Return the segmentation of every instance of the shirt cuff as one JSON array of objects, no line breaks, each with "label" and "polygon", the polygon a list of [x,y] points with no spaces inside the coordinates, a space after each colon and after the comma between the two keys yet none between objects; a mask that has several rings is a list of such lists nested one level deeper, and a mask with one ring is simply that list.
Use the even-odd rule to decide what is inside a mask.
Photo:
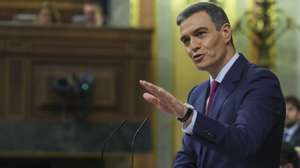
[{"label": "shirt cuff", "polygon": [[184,127],[184,122],[183,124],[182,131],[187,134],[192,135],[193,134],[193,130],[197,116],[198,115],[196,110],[193,110],[193,114],[191,123],[189,125],[185,126]]}]

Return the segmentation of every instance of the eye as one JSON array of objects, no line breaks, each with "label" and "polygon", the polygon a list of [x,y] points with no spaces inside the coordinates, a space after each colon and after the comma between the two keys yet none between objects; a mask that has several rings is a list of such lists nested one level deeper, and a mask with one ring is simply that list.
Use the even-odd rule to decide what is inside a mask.
[{"label": "eye", "polygon": [[181,40],[183,44],[187,46],[187,44],[188,46],[190,42],[190,38],[188,37],[182,37]]},{"label": "eye", "polygon": [[204,31],[197,31],[194,35],[198,37],[202,37],[207,33]]}]

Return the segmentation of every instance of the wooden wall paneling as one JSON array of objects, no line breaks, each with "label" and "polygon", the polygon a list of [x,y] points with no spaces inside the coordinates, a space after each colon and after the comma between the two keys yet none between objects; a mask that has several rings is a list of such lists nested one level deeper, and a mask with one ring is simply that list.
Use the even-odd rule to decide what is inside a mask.
[{"label": "wooden wall paneling", "polygon": [[135,90],[133,98],[134,98],[135,110],[135,116],[143,116],[148,115],[151,111],[151,107],[148,103],[143,100],[142,95],[144,91],[140,86],[139,88],[139,80],[144,80],[151,79],[150,68],[150,62],[146,60],[138,60],[134,62],[135,66],[135,73],[134,77],[135,85],[134,85],[137,89]]},{"label": "wooden wall paneling", "polygon": [[[5,63],[4,64],[4,73],[3,80],[4,78],[3,82],[0,83],[4,84],[2,86],[4,87],[3,90],[2,100],[3,104],[3,116],[2,120],[7,120],[9,113],[8,115],[9,107],[9,84],[10,86],[9,79],[9,66],[10,68],[9,62],[7,58],[8,57],[3,57],[2,59],[1,57],[1,62]],[[4,56],[5,54],[3,53],[0,55]]]},{"label": "wooden wall paneling", "polygon": [[6,89],[5,89],[7,85],[6,75],[7,71],[6,70],[6,66],[7,64],[5,59],[1,59],[0,62],[0,82],[1,80],[0,85],[0,98],[1,96],[0,103],[0,118],[4,119],[6,115],[5,112],[7,110],[5,110],[7,102],[6,104],[7,99],[6,101],[5,97],[6,93]]},{"label": "wooden wall paneling", "polygon": [[[146,30],[114,29],[109,29],[81,28],[68,26],[54,27],[22,26],[8,25],[2,25],[0,28],[0,34],[3,38],[1,51],[9,55],[9,59],[18,61],[20,62],[13,62],[13,68],[9,70],[16,74],[16,68],[22,69],[23,76],[11,75],[17,80],[23,81],[22,87],[28,88],[21,95],[27,95],[26,101],[32,101],[29,103],[20,102],[23,108],[34,115],[27,115],[34,118],[51,118],[51,116],[59,120],[63,120],[64,116],[41,113],[37,107],[51,99],[57,99],[53,95],[48,93],[46,85],[51,76],[57,77],[81,71],[91,70],[97,74],[97,83],[102,83],[96,89],[96,101],[100,103],[101,108],[101,112],[93,112],[87,116],[87,120],[92,121],[119,121],[124,117],[137,121],[143,118],[147,109],[145,103],[141,98],[141,90],[138,84],[138,79],[149,79],[150,43],[150,31]],[[108,91],[111,86],[115,87],[115,90],[109,94],[104,93],[103,90]],[[117,104],[110,107],[105,105],[112,104],[113,100]],[[15,96],[11,98],[7,100],[19,98]],[[19,83],[9,87],[16,87]],[[10,105],[12,109],[17,107]],[[24,65],[24,68],[19,67]],[[12,94],[8,93],[9,97]]]},{"label": "wooden wall paneling", "polygon": [[30,100],[32,99],[33,95],[31,94],[32,92],[32,87],[31,89],[32,83],[32,72],[31,74],[32,61],[29,59],[25,58],[24,57],[22,61],[23,63],[24,68],[23,71],[23,79],[24,85],[23,83],[24,95],[24,104],[22,108],[23,108],[25,115],[24,120],[30,120],[30,114],[31,116],[30,110],[31,112],[30,105]]},{"label": "wooden wall paneling", "polygon": [[8,76],[9,84],[8,88],[9,92],[8,95],[9,107],[7,113],[10,119],[20,120],[24,119],[26,115],[25,110],[25,89],[24,84],[25,86],[24,73],[24,64],[22,59],[9,59],[9,73],[8,71],[9,77]]},{"label": "wooden wall paneling", "polygon": [[114,62],[110,61],[104,61],[91,64],[86,62],[83,60],[63,62],[51,62],[51,60],[47,62],[41,62],[35,61],[33,68],[33,73],[34,73],[32,81],[39,86],[33,86],[34,90],[34,97],[32,111],[38,114],[51,114],[51,111],[46,112],[40,109],[40,107],[46,104],[55,104],[55,100],[59,99],[57,98],[49,88],[49,83],[52,80],[66,77],[74,74],[78,75],[83,74],[92,74],[95,78],[95,84],[93,98],[93,108],[86,117],[90,118],[89,120],[105,121],[108,117],[112,118],[126,114],[126,104],[128,104],[126,99],[122,100],[123,97],[129,97],[128,95],[124,94],[127,87],[126,81],[124,77],[124,73],[126,77],[127,70],[124,68],[123,63]]},{"label": "wooden wall paneling", "polygon": [[[4,81],[0,83],[3,89],[0,88],[0,97],[3,101],[0,104],[0,120],[26,120],[16,125],[20,126],[24,123],[24,130],[33,130],[43,133],[43,127],[53,131],[45,134],[46,138],[50,135],[56,136],[63,132],[70,142],[67,146],[74,142],[69,139],[72,135],[65,126],[70,126],[82,131],[87,126],[104,131],[112,128],[116,124],[125,119],[129,120],[127,131],[132,131],[135,127],[150,111],[150,105],[143,101],[142,96],[142,90],[137,82],[141,79],[151,80],[150,66],[151,56],[151,30],[143,29],[119,29],[97,28],[84,28],[69,26],[41,27],[30,25],[22,25],[24,26],[0,24],[0,78]],[[54,112],[48,109],[40,108],[45,104],[49,104],[61,101],[61,97],[50,90],[49,83],[55,79],[62,78],[74,74],[80,74],[82,73],[89,73],[94,75],[95,79],[95,87],[93,98],[95,107],[84,116],[80,118],[75,118],[75,123],[70,122],[70,118],[74,116],[72,112]],[[148,160],[150,165],[152,158],[151,151],[151,147],[147,148],[147,143],[142,153],[137,153],[136,158],[137,165],[143,165],[144,160]],[[38,143],[22,134],[29,144],[25,144],[28,148],[32,147],[29,142],[33,142],[34,147]],[[94,137],[103,138],[103,132],[96,136],[92,133],[87,135],[91,140],[96,141]],[[106,124],[111,126],[102,130],[102,125]],[[129,155],[125,153],[122,160],[127,163],[125,158]],[[146,137],[150,137],[150,129],[148,124],[148,132]],[[66,155],[65,151],[59,152],[62,156]],[[52,158],[44,150],[46,157]],[[29,131],[32,135],[37,136],[34,132]],[[9,151],[21,150],[13,148]],[[116,158],[111,158],[112,162],[116,161]],[[10,136],[19,136],[17,133]],[[35,156],[30,155],[34,160]],[[123,135],[127,132],[123,130]],[[3,106],[1,114],[1,105]],[[29,127],[34,125],[33,129]],[[81,135],[86,132],[80,132]],[[94,156],[95,152],[90,154]],[[77,155],[76,150],[74,155]]]},{"label": "wooden wall paneling", "polygon": [[[147,31],[138,31],[134,33],[128,29],[121,29],[121,32],[116,29],[87,29],[79,27],[66,26],[64,27],[50,27],[28,26],[23,26],[21,30],[15,27],[11,26],[2,25],[2,32],[0,32],[4,38],[10,38],[5,41],[6,48],[5,49],[8,53],[12,52],[16,54],[25,52],[30,55],[39,55],[37,56],[45,55],[60,56],[62,55],[71,57],[94,56],[101,57],[104,55],[110,58],[129,58],[133,59],[138,58],[148,59],[147,50],[145,50],[145,41],[148,37],[144,34]],[[19,37],[16,39],[11,37]],[[144,40],[139,40],[140,38]],[[34,50],[30,49],[34,48]]]}]

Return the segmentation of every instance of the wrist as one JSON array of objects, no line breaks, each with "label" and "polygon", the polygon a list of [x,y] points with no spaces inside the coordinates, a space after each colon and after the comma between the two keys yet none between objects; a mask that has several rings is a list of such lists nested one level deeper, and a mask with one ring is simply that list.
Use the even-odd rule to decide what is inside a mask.
[{"label": "wrist", "polygon": [[194,109],[195,108],[191,105],[187,103],[184,103],[184,112],[182,117],[177,117],[177,121],[178,120],[183,123],[184,123],[190,119],[193,113]]}]

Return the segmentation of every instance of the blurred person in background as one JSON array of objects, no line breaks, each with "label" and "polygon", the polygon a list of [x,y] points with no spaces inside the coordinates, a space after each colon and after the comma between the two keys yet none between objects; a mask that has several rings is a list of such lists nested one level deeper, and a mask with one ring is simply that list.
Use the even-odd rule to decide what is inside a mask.
[{"label": "blurred person in background", "polygon": [[104,22],[103,12],[102,8],[98,3],[91,1],[86,1],[86,2],[83,6],[83,12],[85,19],[85,23],[88,25],[102,26]]},{"label": "blurred person in background", "polygon": [[294,146],[300,146],[300,125],[299,121],[300,115],[300,103],[298,99],[294,96],[288,96],[285,98],[286,106],[286,112],[285,127],[283,137],[283,141],[289,143]]},{"label": "blurred person in background", "polygon": [[61,22],[61,18],[59,13],[56,7],[51,3],[47,1],[46,1],[44,2],[43,2],[42,6],[38,14],[37,13],[36,23],[40,25],[45,25],[56,24]]},{"label": "blurred person in background", "polygon": [[105,19],[102,7],[100,3],[94,0],[85,0],[82,9],[83,14],[81,15],[77,15],[73,16],[72,21],[72,22],[76,24],[80,24],[88,26],[103,26]]}]

